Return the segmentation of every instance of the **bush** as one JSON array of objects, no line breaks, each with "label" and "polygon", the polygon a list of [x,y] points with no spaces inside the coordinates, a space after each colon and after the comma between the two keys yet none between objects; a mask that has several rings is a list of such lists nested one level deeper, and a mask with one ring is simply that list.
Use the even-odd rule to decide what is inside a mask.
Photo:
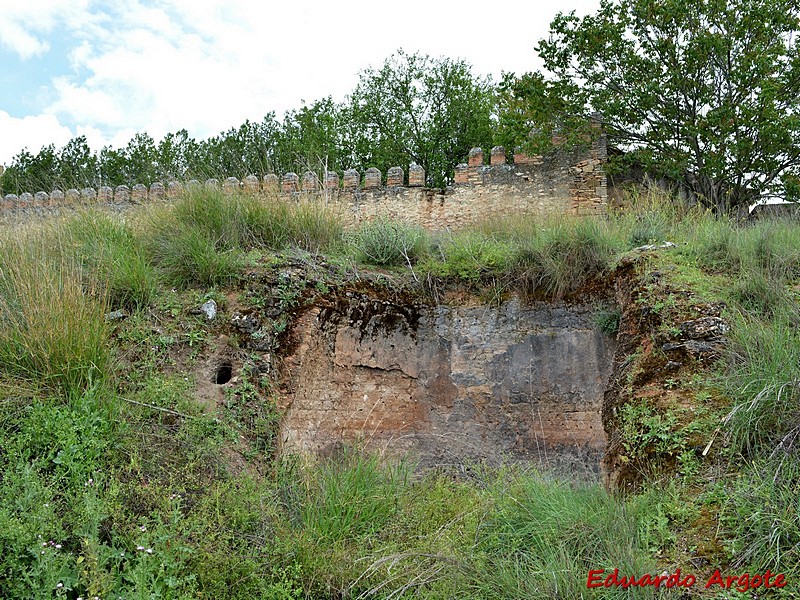
[{"label": "bush", "polygon": [[413,265],[426,251],[426,232],[419,227],[410,225],[400,222],[394,222],[384,219],[379,219],[373,222],[362,225],[355,234],[354,241],[358,259],[362,262],[378,266],[390,266]]},{"label": "bush", "polygon": [[428,262],[425,269],[435,275],[442,277],[452,277],[466,281],[476,282],[485,276],[498,276],[508,274],[514,263],[515,247],[513,243],[474,231],[464,231],[439,240],[433,251],[434,256],[439,255],[433,260]]}]

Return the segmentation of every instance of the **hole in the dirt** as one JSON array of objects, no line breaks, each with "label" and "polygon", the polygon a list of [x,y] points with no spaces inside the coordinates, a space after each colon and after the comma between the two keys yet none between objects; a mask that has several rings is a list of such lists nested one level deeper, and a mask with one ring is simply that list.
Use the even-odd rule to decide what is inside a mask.
[{"label": "hole in the dirt", "polygon": [[227,383],[231,380],[232,374],[232,365],[229,363],[222,363],[217,369],[214,375],[213,380],[214,384],[222,385]]}]

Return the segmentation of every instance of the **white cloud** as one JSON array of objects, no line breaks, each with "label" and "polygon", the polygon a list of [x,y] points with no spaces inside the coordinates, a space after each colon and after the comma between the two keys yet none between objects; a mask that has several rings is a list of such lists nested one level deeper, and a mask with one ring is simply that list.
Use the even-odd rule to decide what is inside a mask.
[{"label": "white cloud", "polygon": [[[308,0],[278,3],[243,0],[69,0],[0,0],[0,39],[22,57],[48,52],[49,37],[56,27],[70,33],[73,46],[68,54],[72,70],[53,79],[51,93],[55,97],[44,113],[51,123],[70,123],[75,133],[86,132],[95,150],[104,144],[123,145],[135,131],[146,131],[157,140],[169,131],[185,128],[199,139],[239,125],[246,119],[259,120],[271,110],[279,113],[330,94],[339,101],[356,85],[359,69],[378,65],[398,48],[468,60],[477,73],[499,75],[501,70],[521,72],[535,68],[534,44],[546,34],[549,21],[562,6],[558,3],[509,0],[499,8],[470,9],[464,2],[412,0],[390,6],[359,0],[324,3]],[[580,13],[595,9],[598,0],[575,0],[572,5]],[[3,140],[19,141],[4,133]]]},{"label": "white cloud", "polygon": [[46,36],[56,29],[92,31],[95,25],[102,21],[101,16],[88,12],[89,0],[26,0],[22,2],[15,0],[0,0],[0,44],[19,55],[24,60],[44,54],[51,48]]},{"label": "white cloud", "polygon": [[0,130],[3,134],[0,138],[0,162],[10,162],[11,158],[24,148],[35,154],[43,147],[52,144],[59,148],[67,143],[73,136],[70,129],[62,125],[51,115],[28,116],[23,118],[14,118],[4,111],[0,111]]}]

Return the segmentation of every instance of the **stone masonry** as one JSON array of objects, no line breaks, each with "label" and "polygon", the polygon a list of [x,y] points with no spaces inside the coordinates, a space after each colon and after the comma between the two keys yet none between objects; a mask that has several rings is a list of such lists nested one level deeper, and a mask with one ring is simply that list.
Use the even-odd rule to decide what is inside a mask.
[{"label": "stone masonry", "polygon": [[511,163],[503,147],[492,148],[487,161],[482,148],[472,148],[467,162],[456,166],[454,184],[444,189],[426,188],[424,169],[412,163],[407,173],[400,167],[392,167],[385,175],[373,167],[362,174],[355,170],[344,171],[340,180],[338,173],[328,173],[323,177],[313,173],[255,176],[248,176],[242,181],[232,177],[220,180],[159,183],[109,188],[29,193],[0,197],[0,219],[13,221],[26,218],[32,214],[47,216],[80,206],[106,206],[124,209],[131,205],[172,200],[191,187],[204,185],[228,193],[243,192],[263,195],[300,203],[320,203],[342,216],[347,226],[381,217],[404,220],[434,231],[459,227],[484,219],[509,215],[536,214],[563,214],[586,215],[605,212],[608,197],[607,180],[603,168],[606,158],[605,141],[602,137],[588,149],[569,151],[561,147],[544,156],[529,156],[516,152]]}]

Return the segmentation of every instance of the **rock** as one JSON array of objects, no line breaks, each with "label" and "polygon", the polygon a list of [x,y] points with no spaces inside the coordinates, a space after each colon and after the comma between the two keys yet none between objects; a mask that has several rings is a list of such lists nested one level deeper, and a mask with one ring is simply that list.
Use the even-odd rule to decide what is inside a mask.
[{"label": "rock", "polygon": [[653,244],[647,245],[642,246],[635,248],[635,251],[641,252],[652,251],[662,249],[667,249],[676,247],[675,243],[667,241],[660,245]]},{"label": "rock", "polygon": [[210,299],[201,306],[200,309],[201,313],[205,314],[208,320],[214,320],[217,315],[217,303],[212,299]]},{"label": "rock", "polygon": [[721,336],[728,332],[729,327],[722,318],[714,316],[707,316],[681,323],[680,328],[683,335],[690,339],[704,339]]},{"label": "rock", "polygon": [[258,318],[252,315],[247,315],[237,312],[235,312],[231,318],[231,325],[236,328],[246,333],[252,333],[260,328],[260,322]]},{"label": "rock", "polygon": [[123,310],[115,310],[105,315],[105,320],[113,322],[122,320],[128,317],[128,314]]},{"label": "rock", "polygon": [[682,362],[673,361],[669,360],[664,367],[665,372],[666,371],[673,371],[678,369],[682,366]]}]

